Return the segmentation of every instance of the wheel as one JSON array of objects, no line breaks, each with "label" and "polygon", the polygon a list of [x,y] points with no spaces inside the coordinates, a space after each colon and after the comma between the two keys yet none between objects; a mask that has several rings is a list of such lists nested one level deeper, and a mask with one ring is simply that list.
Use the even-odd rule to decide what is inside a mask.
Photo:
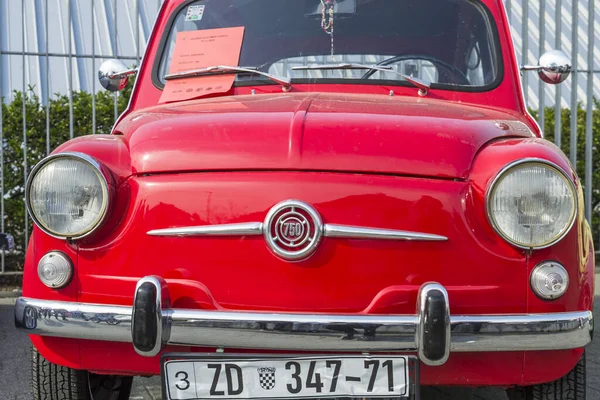
[{"label": "wheel", "polygon": [[509,400],[586,400],[586,381],[585,352],[577,365],[565,376],[555,381],[547,383],[526,387],[510,388],[507,393]]},{"label": "wheel", "polygon": [[133,377],[108,376],[93,374],[86,371],[76,370],[50,363],[34,348],[32,356],[32,387],[34,400],[129,400]]}]

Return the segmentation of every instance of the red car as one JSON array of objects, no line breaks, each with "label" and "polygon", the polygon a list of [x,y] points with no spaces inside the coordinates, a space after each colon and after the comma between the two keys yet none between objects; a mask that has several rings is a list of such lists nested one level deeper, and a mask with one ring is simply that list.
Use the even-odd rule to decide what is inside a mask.
[{"label": "red car", "polygon": [[[104,63],[99,80],[109,91],[123,88],[130,74],[138,74],[128,110],[118,120],[111,135],[85,136],[67,142],[32,170],[25,201],[36,225],[26,254],[23,294],[15,306],[15,323],[33,342],[34,399],[128,399],[133,376],[162,375],[163,399],[191,399],[375,397],[418,399],[420,385],[494,386],[506,388],[511,399],[585,399],[585,349],[593,333],[594,254],[590,228],[584,217],[581,184],[567,157],[544,136],[527,110],[503,1],[497,0],[165,0],[139,70],[129,70],[119,61]],[[551,51],[529,70],[536,70],[544,81],[556,84],[566,79],[572,67],[563,52]]]}]

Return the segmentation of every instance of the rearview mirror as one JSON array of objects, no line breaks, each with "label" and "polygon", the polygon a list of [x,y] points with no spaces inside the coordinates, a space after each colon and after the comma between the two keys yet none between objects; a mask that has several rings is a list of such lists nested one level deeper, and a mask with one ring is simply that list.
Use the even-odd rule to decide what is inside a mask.
[{"label": "rearview mirror", "polygon": [[572,70],[571,61],[569,57],[562,51],[558,50],[552,50],[543,54],[540,58],[537,66],[524,66],[520,69],[523,71],[537,71],[540,78],[543,81],[549,84],[560,84],[568,78]]},{"label": "rearview mirror", "polygon": [[137,74],[137,68],[132,69],[128,69],[126,65],[122,61],[115,59],[104,61],[99,69],[98,76],[101,86],[110,92],[115,92],[123,90],[127,85],[130,76]]}]

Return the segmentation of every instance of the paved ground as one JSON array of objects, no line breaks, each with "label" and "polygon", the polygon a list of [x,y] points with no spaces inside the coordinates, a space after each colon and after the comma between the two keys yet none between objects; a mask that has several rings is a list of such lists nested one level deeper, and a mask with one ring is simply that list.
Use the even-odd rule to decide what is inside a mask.
[{"label": "paved ground", "polygon": [[[29,359],[31,350],[27,336],[19,333],[15,330],[13,322],[13,307],[10,300],[0,298],[0,399],[7,400],[31,400]],[[503,390],[496,389],[478,389],[474,390],[463,388],[424,388],[422,400],[508,400]],[[588,370],[587,374],[588,382],[588,399],[600,399],[600,341],[596,340],[588,349]],[[161,400],[160,389],[160,381],[156,378],[136,378],[134,390],[130,399],[141,400]],[[595,317],[600,321],[600,293],[596,292]],[[598,284],[596,291],[600,291]]]}]

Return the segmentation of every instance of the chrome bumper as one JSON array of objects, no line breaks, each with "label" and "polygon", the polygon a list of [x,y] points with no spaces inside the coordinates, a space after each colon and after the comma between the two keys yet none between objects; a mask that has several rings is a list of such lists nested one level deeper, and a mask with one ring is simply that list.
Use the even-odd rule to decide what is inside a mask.
[{"label": "chrome bumper", "polygon": [[447,291],[440,284],[426,284],[420,288],[416,315],[341,315],[229,312],[171,308],[167,285],[161,278],[148,277],[138,281],[133,307],[49,301],[27,298],[18,298],[15,309],[15,325],[21,330],[31,334],[70,338],[132,343],[139,354],[154,357],[166,345],[200,346],[204,347],[337,352],[418,352],[420,360],[429,365],[442,365],[451,352],[479,352],[553,350],[580,348],[591,342],[593,330],[593,314],[589,311],[546,314],[450,316]]}]

